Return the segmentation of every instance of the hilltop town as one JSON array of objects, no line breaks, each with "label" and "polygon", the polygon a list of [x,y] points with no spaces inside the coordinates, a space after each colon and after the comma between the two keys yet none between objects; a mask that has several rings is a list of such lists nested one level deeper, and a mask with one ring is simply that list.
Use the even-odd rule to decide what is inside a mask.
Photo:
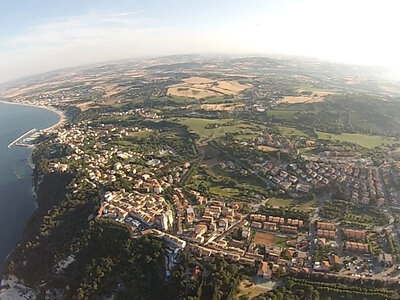
[{"label": "hilltop town", "polygon": [[[38,210],[9,262],[9,272],[35,288],[20,291],[54,299],[69,298],[86,299],[116,295],[123,298],[136,293],[143,300],[163,294],[173,299],[270,299],[340,299],[398,299],[400,290],[400,157],[399,86],[361,70],[310,61],[282,60],[259,57],[241,58],[211,58],[183,56],[107,65],[75,70],[65,70],[1,89],[0,96],[4,101],[53,107],[64,112],[69,121],[36,138],[33,157],[38,198]],[[140,277],[135,268],[149,273]],[[138,279],[148,288],[138,288]]]}]

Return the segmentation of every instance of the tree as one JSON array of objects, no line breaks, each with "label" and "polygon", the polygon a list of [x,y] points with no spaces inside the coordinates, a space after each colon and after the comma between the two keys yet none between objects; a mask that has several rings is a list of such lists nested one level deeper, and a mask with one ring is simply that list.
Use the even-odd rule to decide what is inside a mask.
[{"label": "tree", "polygon": [[320,294],[318,290],[313,290],[312,295],[312,300],[320,300]]}]

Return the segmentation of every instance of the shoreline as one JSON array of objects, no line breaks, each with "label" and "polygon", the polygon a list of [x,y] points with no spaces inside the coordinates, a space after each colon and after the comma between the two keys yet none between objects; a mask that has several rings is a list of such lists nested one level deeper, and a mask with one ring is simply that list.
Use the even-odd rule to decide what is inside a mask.
[{"label": "shoreline", "polygon": [[[46,128],[41,129],[39,130],[43,132],[48,133],[62,125],[66,123],[67,119],[63,111],[57,109],[51,106],[36,105],[32,104],[24,103],[17,103],[8,101],[0,100],[0,103],[14,105],[18,105],[45,109],[52,112],[56,113],[59,117],[58,122]],[[0,273],[2,279],[5,275],[10,276],[14,275],[7,273],[7,262],[9,258],[16,249],[17,245],[15,245],[10,251],[7,256],[3,259],[0,265],[3,265],[4,270],[1,270]],[[30,153],[26,159],[26,164],[29,169],[33,172],[36,167],[33,161],[32,156],[36,145],[32,145],[29,149],[31,149]],[[31,188],[32,196],[35,206],[33,213],[34,214],[38,207],[37,197],[36,190],[36,183],[32,182]],[[0,298],[7,293],[11,289],[4,289],[0,291]],[[23,230],[27,229],[25,224],[25,226]],[[19,238],[19,241],[22,237],[22,234]],[[31,175],[33,178],[33,173]]]},{"label": "shoreline", "polygon": [[50,132],[54,129],[66,123],[67,119],[64,112],[55,108],[52,106],[37,105],[33,104],[25,103],[19,103],[8,101],[0,100],[0,103],[14,105],[18,105],[45,109],[51,111],[55,113],[60,117],[59,121],[55,124],[49,127],[40,130],[44,132]]}]

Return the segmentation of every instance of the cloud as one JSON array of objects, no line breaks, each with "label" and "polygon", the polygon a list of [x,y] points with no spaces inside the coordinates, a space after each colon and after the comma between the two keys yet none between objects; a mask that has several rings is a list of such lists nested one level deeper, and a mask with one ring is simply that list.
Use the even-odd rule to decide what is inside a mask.
[{"label": "cloud", "polygon": [[149,51],[147,43],[155,45],[154,41],[161,38],[164,33],[168,32],[171,28],[152,25],[154,21],[143,17],[141,12],[123,12],[107,14],[91,13],[86,15],[47,20],[40,24],[29,28],[25,34],[14,37],[0,44],[0,81],[5,81],[29,74],[47,71],[52,69],[91,63],[99,61],[137,56],[150,55],[157,51]]},{"label": "cloud", "polygon": [[396,37],[400,22],[396,15],[400,8],[400,4],[393,0],[354,0],[350,1],[340,0],[332,1],[300,0],[287,6],[279,6],[274,9],[261,9],[249,15],[238,12],[223,21],[204,17],[204,24],[177,20],[174,26],[168,24],[168,16],[161,15],[158,19],[147,18],[144,11],[103,12],[93,11],[84,15],[50,19],[30,28],[23,34],[0,42],[0,82],[31,74],[69,66],[74,66],[115,59],[174,54],[215,52],[224,53],[257,53],[264,54],[273,53],[311,56],[336,61],[350,63],[385,65],[400,70],[400,61],[398,57],[400,47]]},{"label": "cloud", "polygon": [[226,39],[226,32],[217,28],[211,33],[185,26],[178,28],[164,25],[157,20],[144,17],[143,11],[132,12],[104,13],[93,12],[85,15],[46,20],[40,24],[32,27],[24,34],[13,38],[1,44],[0,49],[0,70],[8,70],[0,73],[0,82],[31,74],[64,67],[75,66],[110,60],[146,56],[177,54],[196,52],[205,52],[226,51],[231,52],[239,45]]},{"label": "cloud", "polygon": [[32,27],[24,34],[13,38],[4,44],[2,48],[8,50],[12,50],[21,52],[27,49],[38,48],[47,48],[65,46],[86,41],[90,43],[93,41],[107,40],[118,34],[127,33],[131,33],[140,30],[150,21],[142,17],[134,16],[138,13],[132,12],[126,13],[101,14],[91,13],[86,15],[47,20],[46,22]]}]

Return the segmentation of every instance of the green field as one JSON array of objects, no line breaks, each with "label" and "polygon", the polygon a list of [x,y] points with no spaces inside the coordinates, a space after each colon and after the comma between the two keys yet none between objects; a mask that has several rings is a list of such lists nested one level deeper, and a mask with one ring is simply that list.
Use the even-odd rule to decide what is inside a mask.
[{"label": "green field", "polygon": [[318,205],[317,200],[312,200],[305,202],[295,206],[294,208],[300,210],[300,211],[309,212],[310,210],[314,210],[317,206]]},{"label": "green field", "polygon": [[275,236],[274,239],[273,244],[276,245],[281,246],[281,247],[285,248],[287,247],[286,242],[286,241],[290,240],[289,238],[285,237]]},{"label": "green field", "polygon": [[316,200],[312,200],[305,202],[299,202],[294,199],[286,198],[273,197],[266,203],[268,204],[276,207],[285,208],[289,207],[293,209],[298,210],[305,212],[308,212],[316,207],[317,207],[317,202]]},{"label": "green field", "polygon": [[151,130],[147,130],[149,131],[134,132],[130,134],[130,137],[141,138],[141,139],[146,138],[147,138],[154,132]]},{"label": "green field", "polygon": [[306,148],[301,148],[299,149],[300,153],[300,154],[305,155],[313,154],[312,153],[312,151],[316,148],[314,147],[304,147]]},{"label": "green field", "polygon": [[338,141],[355,143],[363,147],[371,149],[383,144],[387,144],[389,145],[394,143],[394,141],[388,138],[383,136],[373,135],[358,134],[344,133],[339,135],[316,131],[319,139],[334,140]]},{"label": "green field", "polygon": [[[225,136],[226,133],[234,133],[250,135],[251,134],[255,135],[255,133],[249,131],[256,129],[254,124],[248,124],[243,121],[241,121],[230,119],[213,119],[191,118],[175,118],[170,121],[172,121],[187,126],[191,131],[203,137],[212,138],[216,138],[220,137]],[[217,125],[216,128],[207,128],[206,129],[207,125]],[[233,124],[228,124],[229,122],[233,122]]]},{"label": "green field", "polygon": [[238,195],[239,193],[239,191],[237,189],[224,187],[218,186],[212,186],[211,188],[210,186],[210,191],[213,195],[214,194],[224,197],[233,197]]},{"label": "green field", "polygon": [[289,135],[302,136],[306,136],[308,135],[304,132],[298,129],[292,127],[280,126],[279,125],[279,129],[281,133],[282,134]]},{"label": "green field", "polygon": [[250,140],[257,137],[259,135],[255,133],[251,133],[249,134],[238,134],[233,137],[235,140],[240,141]]},{"label": "green field", "polygon": [[289,199],[273,197],[267,202],[270,205],[278,207],[288,207],[292,205],[293,203],[293,199]]},{"label": "green field", "polygon": [[298,111],[284,110],[269,110],[267,113],[267,114],[270,118],[272,116],[278,119],[285,120],[292,120],[294,116]]}]

